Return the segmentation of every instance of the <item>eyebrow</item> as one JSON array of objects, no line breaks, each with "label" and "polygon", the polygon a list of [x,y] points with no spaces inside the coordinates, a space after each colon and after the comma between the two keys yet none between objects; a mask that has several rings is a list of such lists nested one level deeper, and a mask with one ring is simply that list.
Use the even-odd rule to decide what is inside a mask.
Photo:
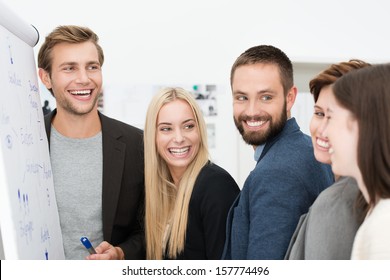
[{"label": "eyebrow", "polygon": [[189,119],[188,119],[182,122],[182,124],[192,121],[195,121],[195,119],[191,119],[193,118]]},{"label": "eyebrow", "polygon": [[58,66],[60,67],[70,65],[77,65],[77,63],[75,62],[66,62],[62,63]]},{"label": "eyebrow", "polygon": [[328,108],[327,107],[327,111],[328,113],[332,113],[334,111],[332,109]]},{"label": "eyebrow", "polygon": [[263,89],[265,90],[261,90],[256,93],[259,94],[276,94],[278,93],[271,89]]},{"label": "eyebrow", "polygon": [[99,64],[100,66],[100,62],[98,61],[91,61],[87,62],[87,65],[94,64]]},{"label": "eyebrow", "polygon": [[[172,125],[172,123],[166,122],[160,122],[162,123],[158,123],[157,126],[166,125]],[[182,122],[182,124],[189,123],[187,122],[194,121],[195,123],[195,119],[191,119],[193,118],[189,119],[188,119]]]},{"label": "eyebrow", "polygon": [[[71,65],[70,66],[78,65],[80,64],[76,62],[72,62],[72,61],[70,62],[64,62],[59,65],[59,67]],[[95,61],[89,61],[85,64],[87,65],[96,64],[100,65],[100,62],[98,61],[93,60]]]},{"label": "eyebrow", "polygon": [[162,123],[158,123],[157,126],[166,125],[171,125],[171,123],[165,122],[160,122]]},{"label": "eyebrow", "polygon": [[[256,94],[276,94],[278,93],[273,90],[268,88],[264,89],[263,89],[256,92]],[[238,94],[247,95],[248,93],[238,90],[239,91],[235,91],[234,90],[233,95]]]}]

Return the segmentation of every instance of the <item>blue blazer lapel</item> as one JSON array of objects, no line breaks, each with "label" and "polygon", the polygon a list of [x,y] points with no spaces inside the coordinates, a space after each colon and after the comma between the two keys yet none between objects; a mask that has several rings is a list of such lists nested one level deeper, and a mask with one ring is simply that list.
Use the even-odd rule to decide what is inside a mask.
[{"label": "blue blazer lapel", "polygon": [[282,131],[277,135],[271,139],[267,141],[267,142],[258,161],[259,162],[265,155],[270,149],[280,138],[288,135],[295,132],[300,130],[300,129],[294,117],[287,121]]}]

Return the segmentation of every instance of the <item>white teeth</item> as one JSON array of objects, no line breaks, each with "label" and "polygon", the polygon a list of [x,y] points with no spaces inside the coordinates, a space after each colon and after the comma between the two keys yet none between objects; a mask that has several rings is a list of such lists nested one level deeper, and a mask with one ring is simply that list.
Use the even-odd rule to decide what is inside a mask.
[{"label": "white teeth", "polygon": [[328,150],[329,154],[333,154],[334,153],[334,149],[333,148],[329,148],[329,152]]},{"label": "white teeth", "polygon": [[318,138],[317,137],[317,142],[316,140],[317,145],[318,145],[323,148],[327,148],[325,149],[329,148],[329,142],[327,141],[322,140]]},{"label": "white teeth", "polygon": [[248,126],[253,127],[260,126],[264,124],[266,122],[264,121],[248,121],[246,122]]},{"label": "white teeth", "polygon": [[171,148],[169,149],[170,153],[177,155],[180,155],[185,153],[188,152],[189,148],[190,147],[185,147],[187,148]]},{"label": "white teeth", "polygon": [[76,91],[70,91],[71,94],[76,95],[83,95],[90,94],[91,92],[91,90],[80,90]]}]

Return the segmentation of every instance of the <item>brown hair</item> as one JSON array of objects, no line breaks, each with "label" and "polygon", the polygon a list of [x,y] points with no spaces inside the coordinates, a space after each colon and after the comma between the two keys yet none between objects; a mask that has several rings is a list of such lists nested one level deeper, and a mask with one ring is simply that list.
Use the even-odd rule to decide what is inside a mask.
[{"label": "brown hair", "polygon": [[364,67],[372,65],[361,60],[356,59],[352,59],[347,62],[342,62],[337,64],[333,64],[328,68],[320,73],[314,78],[309,82],[310,91],[313,95],[315,103],[317,102],[320,92],[323,87],[333,84],[336,80],[352,70],[357,69],[363,68]]},{"label": "brown hair", "polygon": [[293,67],[291,62],[287,55],[279,49],[273,46],[267,45],[260,45],[248,49],[237,58],[233,65],[231,69],[230,82],[232,86],[232,83],[235,71],[239,66],[254,64],[259,63],[270,64],[274,64],[278,66],[283,87],[286,96],[287,93],[294,84],[293,77]]},{"label": "brown hair", "polygon": [[51,75],[52,60],[51,53],[55,45],[62,43],[70,43],[74,44],[81,43],[89,41],[95,44],[98,51],[98,55],[100,64],[102,67],[104,60],[104,55],[103,51],[101,47],[98,43],[99,38],[92,30],[86,27],[83,27],[71,25],[64,26],[59,26],[46,36],[45,41],[41,47],[38,54],[38,67],[43,69]]},{"label": "brown hair", "polygon": [[357,119],[359,128],[359,135],[357,151],[357,160],[369,197],[369,208],[374,207],[380,198],[390,198],[390,95],[390,64],[381,64],[375,66],[364,68],[347,74],[335,82],[334,89],[334,94],[339,104],[351,112],[353,116]]}]

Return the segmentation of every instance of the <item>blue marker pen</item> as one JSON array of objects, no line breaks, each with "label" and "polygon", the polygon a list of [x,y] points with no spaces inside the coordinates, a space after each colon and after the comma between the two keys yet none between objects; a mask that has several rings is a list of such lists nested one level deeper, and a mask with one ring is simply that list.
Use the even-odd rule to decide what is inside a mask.
[{"label": "blue marker pen", "polygon": [[90,254],[96,254],[96,252],[90,241],[89,241],[87,237],[81,237],[80,242],[81,240],[82,245],[83,244]]}]

